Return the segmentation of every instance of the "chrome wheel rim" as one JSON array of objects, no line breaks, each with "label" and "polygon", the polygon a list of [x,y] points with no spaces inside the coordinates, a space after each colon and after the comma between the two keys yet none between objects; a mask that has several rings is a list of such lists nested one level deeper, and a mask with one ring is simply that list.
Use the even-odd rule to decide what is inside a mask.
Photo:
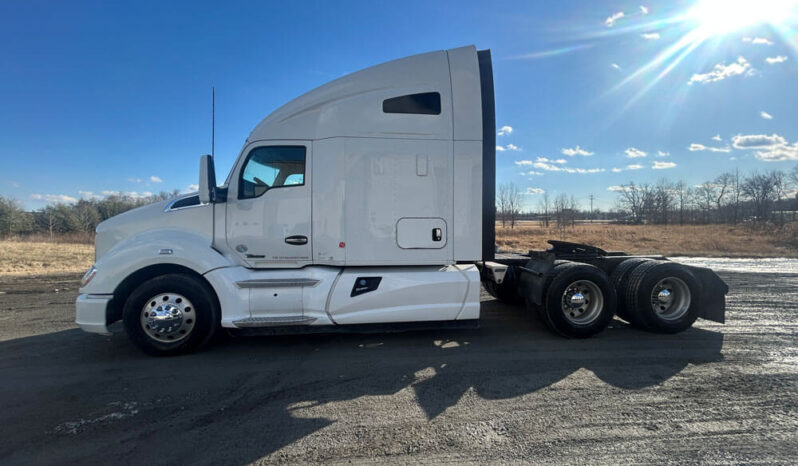
[{"label": "chrome wheel rim", "polygon": [[194,306],[186,297],[177,293],[161,293],[149,299],[143,306],[140,317],[141,327],[150,338],[161,343],[175,343],[186,339],[191,333],[196,323]]},{"label": "chrome wheel rim", "polygon": [[594,282],[587,280],[580,280],[574,282],[567,286],[563,293],[561,301],[561,308],[566,319],[572,324],[578,326],[586,326],[592,323],[600,316],[604,303],[603,294],[598,286]]},{"label": "chrome wheel rim", "polygon": [[676,277],[666,277],[659,281],[654,287],[651,294],[651,305],[653,310],[658,317],[667,321],[674,321],[683,317],[689,309],[691,304],[691,293],[689,288],[685,282],[681,279]]}]

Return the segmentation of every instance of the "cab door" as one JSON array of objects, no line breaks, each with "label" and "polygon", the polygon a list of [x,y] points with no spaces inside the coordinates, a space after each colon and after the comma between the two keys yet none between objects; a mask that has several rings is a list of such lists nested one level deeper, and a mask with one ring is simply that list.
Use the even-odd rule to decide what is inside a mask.
[{"label": "cab door", "polygon": [[226,212],[226,239],[229,247],[235,251],[248,266],[255,268],[301,267],[311,263],[311,203],[310,166],[312,145],[310,141],[268,141],[254,144],[246,149],[246,155],[236,168],[235,176],[230,181]]}]

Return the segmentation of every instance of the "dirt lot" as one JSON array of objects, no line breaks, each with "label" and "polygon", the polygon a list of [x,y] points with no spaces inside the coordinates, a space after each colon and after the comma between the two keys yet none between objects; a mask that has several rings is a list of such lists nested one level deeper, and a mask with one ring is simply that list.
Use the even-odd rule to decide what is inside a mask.
[{"label": "dirt lot", "polygon": [[426,462],[677,463],[791,463],[798,455],[798,274],[721,273],[731,287],[727,325],[700,322],[696,328],[672,337],[639,332],[618,321],[596,338],[580,341],[557,338],[519,310],[490,301],[483,305],[485,319],[480,330],[396,334],[245,338],[228,341],[193,356],[162,359],[144,357],[121,334],[107,337],[84,334],[72,325],[78,275],[38,278],[0,277],[0,450],[0,463],[191,463],[242,464],[252,462]]}]

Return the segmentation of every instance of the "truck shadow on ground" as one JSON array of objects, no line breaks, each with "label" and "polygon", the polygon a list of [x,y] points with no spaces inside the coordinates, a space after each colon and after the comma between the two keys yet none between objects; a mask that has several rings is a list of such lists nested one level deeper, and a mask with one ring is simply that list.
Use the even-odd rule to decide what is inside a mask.
[{"label": "truck shadow on ground", "polygon": [[0,437],[5,439],[0,456],[15,461],[41,461],[54,458],[66,461],[106,458],[123,453],[125,462],[188,463],[200,462],[249,463],[345,419],[357,426],[357,419],[391,412],[385,407],[369,409],[371,401],[337,411],[334,417],[307,417],[314,407],[410,390],[424,416],[431,421],[456,405],[469,389],[484,400],[509,399],[536,392],[584,368],[614,387],[633,391],[657,385],[682,371],[686,366],[722,360],[723,334],[695,328],[678,335],[656,335],[638,331],[617,320],[601,335],[587,340],[568,340],[553,335],[524,311],[494,302],[484,302],[482,327],[478,330],[428,331],[394,334],[255,337],[226,340],[196,355],[168,358],[143,357],[121,334],[103,339],[72,330],[2,342],[0,346],[0,379],[5,381],[0,393]]}]

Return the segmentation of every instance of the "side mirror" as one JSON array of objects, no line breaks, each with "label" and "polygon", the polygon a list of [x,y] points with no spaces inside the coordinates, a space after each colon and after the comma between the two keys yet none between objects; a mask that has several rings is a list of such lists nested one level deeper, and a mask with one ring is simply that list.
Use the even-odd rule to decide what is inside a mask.
[{"label": "side mirror", "polygon": [[199,199],[201,203],[205,204],[215,202],[216,182],[214,163],[212,156],[208,155],[203,155],[200,160],[199,187]]}]

